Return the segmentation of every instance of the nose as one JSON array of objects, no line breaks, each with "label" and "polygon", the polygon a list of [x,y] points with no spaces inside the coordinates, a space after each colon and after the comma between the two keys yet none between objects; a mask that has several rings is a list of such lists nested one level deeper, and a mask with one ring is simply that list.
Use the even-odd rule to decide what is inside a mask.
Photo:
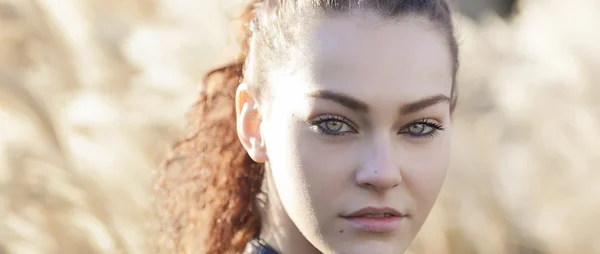
[{"label": "nose", "polygon": [[396,161],[393,148],[389,138],[390,137],[374,143],[366,152],[366,159],[363,160],[363,163],[357,171],[356,176],[356,181],[358,185],[365,188],[369,188],[377,192],[384,192],[397,186],[402,182],[402,177],[401,168]]}]

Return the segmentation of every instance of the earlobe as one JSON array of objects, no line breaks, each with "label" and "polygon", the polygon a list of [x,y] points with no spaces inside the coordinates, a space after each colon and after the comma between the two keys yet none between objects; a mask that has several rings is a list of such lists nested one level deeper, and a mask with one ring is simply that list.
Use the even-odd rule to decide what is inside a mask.
[{"label": "earlobe", "polygon": [[259,106],[255,99],[250,96],[248,92],[248,88],[246,84],[242,83],[237,88],[235,101],[236,105],[236,127],[239,140],[251,158],[258,163],[263,163],[267,161],[266,147],[260,129],[262,121],[262,116],[260,113]]}]

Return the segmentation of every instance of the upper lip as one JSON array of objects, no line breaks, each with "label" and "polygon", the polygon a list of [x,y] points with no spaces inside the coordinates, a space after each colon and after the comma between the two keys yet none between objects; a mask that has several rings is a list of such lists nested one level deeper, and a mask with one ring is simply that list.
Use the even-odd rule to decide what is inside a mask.
[{"label": "upper lip", "polygon": [[347,215],[342,216],[346,218],[351,217],[359,217],[368,215],[389,214],[393,216],[403,217],[406,216],[406,215],[392,208],[388,207],[366,207],[351,213]]}]

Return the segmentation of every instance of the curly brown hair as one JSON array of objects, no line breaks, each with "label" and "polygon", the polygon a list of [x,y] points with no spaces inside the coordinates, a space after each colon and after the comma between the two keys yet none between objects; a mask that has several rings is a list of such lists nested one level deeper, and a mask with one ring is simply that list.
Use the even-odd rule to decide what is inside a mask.
[{"label": "curly brown hair", "polygon": [[[268,89],[265,85],[269,68],[283,64],[287,58],[288,48],[292,46],[299,18],[333,12],[348,12],[358,8],[376,12],[386,18],[399,18],[409,15],[419,15],[427,18],[445,34],[453,57],[454,78],[458,68],[458,51],[450,9],[445,0],[360,0],[356,1],[340,0],[253,0],[245,8],[235,24],[240,47],[237,55],[230,64],[210,71],[206,76],[198,99],[186,116],[190,135],[175,145],[157,180],[157,187],[165,196],[161,225],[162,237],[159,246],[170,253],[241,253],[249,239],[260,233],[260,218],[255,201],[261,190],[264,172],[264,166],[254,162],[245,151],[238,139],[236,128],[235,93],[239,84],[244,81],[248,86],[252,97],[260,97]],[[456,106],[456,89],[453,83],[451,110]]]}]

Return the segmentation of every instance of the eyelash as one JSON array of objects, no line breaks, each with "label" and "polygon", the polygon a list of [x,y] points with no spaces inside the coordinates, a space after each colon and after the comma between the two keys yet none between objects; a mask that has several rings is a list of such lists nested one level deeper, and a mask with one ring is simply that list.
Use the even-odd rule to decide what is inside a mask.
[{"label": "eyelash", "polygon": [[[444,130],[444,127],[438,122],[434,120],[427,118],[422,118],[413,121],[405,126],[397,133],[402,134],[407,134],[412,137],[416,138],[425,139],[429,139],[439,134],[439,132]],[[420,124],[433,129],[429,132],[424,134],[412,134],[409,132],[403,131],[411,126],[418,125],[416,124]]]},{"label": "eyelash", "polygon": [[[339,136],[348,135],[353,133],[357,133],[356,129],[350,120],[342,116],[334,115],[321,115],[312,120],[308,122],[310,126],[315,127],[317,132],[322,135],[327,136]],[[343,132],[339,133],[333,132],[335,131],[328,130],[321,126],[322,124],[329,122],[338,122],[342,124],[347,125],[350,129],[350,131]]]},{"label": "eyelash", "polygon": [[[342,116],[334,115],[321,115],[309,121],[308,124],[312,127],[316,127],[317,133],[326,136],[339,136],[348,135],[353,133],[357,133],[355,125],[348,119]],[[443,131],[444,129],[442,125],[436,121],[428,118],[422,118],[413,121],[406,125],[402,127],[398,134],[406,134],[413,138],[424,139],[429,139],[439,134],[439,131]],[[327,129],[321,125],[329,122],[337,122],[347,126],[350,130],[340,133],[333,131]],[[432,130],[424,134],[415,134],[405,130],[410,127],[418,124],[422,124],[426,127],[432,128]]]}]

